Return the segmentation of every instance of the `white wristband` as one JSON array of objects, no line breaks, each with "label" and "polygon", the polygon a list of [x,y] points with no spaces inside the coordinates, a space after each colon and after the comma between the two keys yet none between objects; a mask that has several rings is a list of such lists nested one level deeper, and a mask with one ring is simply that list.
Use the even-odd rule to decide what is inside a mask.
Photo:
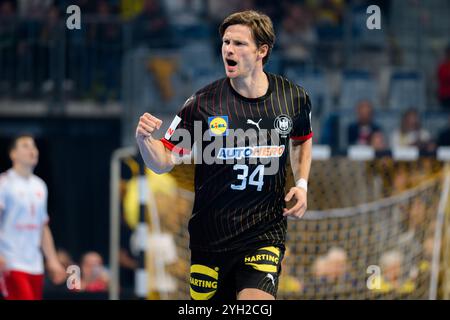
[{"label": "white wristband", "polygon": [[302,178],[300,179],[296,182],[296,187],[301,188],[305,190],[307,193],[308,185],[308,181]]}]

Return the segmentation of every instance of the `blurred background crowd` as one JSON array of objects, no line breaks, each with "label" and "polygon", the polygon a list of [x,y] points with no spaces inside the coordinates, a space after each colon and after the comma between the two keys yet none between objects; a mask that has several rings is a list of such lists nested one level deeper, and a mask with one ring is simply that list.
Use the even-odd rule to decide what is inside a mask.
[{"label": "blurred background crowd", "polygon": [[[271,17],[275,25],[277,41],[266,70],[283,75],[304,87],[312,98],[314,144],[328,145],[335,154],[342,154],[352,145],[370,146],[381,154],[398,147],[415,146],[425,155],[434,154],[439,146],[450,146],[450,3],[446,0],[371,0],[95,0],[0,0],[0,172],[8,168],[6,141],[18,132],[26,131],[34,134],[41,150],[41,162],[36,171],[49,185],[49,203],[56,243],[67,250],[59,250],[60,260],[68,267],[75,260],[82,270],[81,292],[104,292],[109,280],[103,259],[108,259],[109,162],[113,151],[121,146],[134,144],[134,129],[139,115],[146,110],[164,119],[171,119],[186,98],[204,85],[224,75],[220,52],[219,23],[231,12],[247,9],[260,10]],[[348,269],[348,253],[340,247],[331,247],[311,264],[311,274],[334,281]],[[132,288],[137,263],[129,246],[131,230],[123,223],[120,258],[122,286]],[[395,283],[404,253],[390,250],[383,253],[380,264],[390,270],[387,275]],[[67,6],[77,4],[81,10],[81,30],[69,30],[66,26]],[[377,4],[381,10],[381,30],[369,30],[366,25],[368,5]],[[402,166],[393,180],[396,187],[411,178]],[[305,285],[287,275],[283,285],[298,291]],[[59,289],[48,283],[48,294]]]},{"label": "blurred background crowd", "polygon": [[[103,104],[104,112],[119,113],[137,114],[143,109],[165,114],[174,113],[187,96],[211,80],[223,75],[220,57],[220,41],[217,28],[224,16],[231,12],[250,8],[260,10],[270,15],[274,22],[277,40],[267,71],[283,74],[304,86],[312,96],[316,138],[316,143],[326,144],[338,150],[352,144],[368,144],[380,149],[404,145],[415,145],[431,151],[438,145],[448,145],[450,94],[450,76],[449,3],[437,0],[423,2],[412,0],[397,1],[291,0],[275,1],[259,0],[229,1],[209,0],[101,0],[97,1],[41,0],[1,0],[0,5],[0,98],[5,104],[9,101],[43,100],[56,111],[69,104]],[[69,30],[64,26],[67,18],[66,7],[75,3],[81,8],[82,30]],[[377,4],[381,10],[381,30],[369,30],[366,25],[367,6]]]}]

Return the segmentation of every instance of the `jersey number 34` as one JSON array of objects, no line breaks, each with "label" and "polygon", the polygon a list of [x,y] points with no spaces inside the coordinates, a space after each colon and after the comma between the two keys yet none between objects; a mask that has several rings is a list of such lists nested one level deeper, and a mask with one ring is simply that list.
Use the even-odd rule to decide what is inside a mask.
[{"label": "jersey number 34", "polygon": [[258,165],[255,170],[251,173],[249,177],[248,176],[249,170],[248,165],[241,164],[237,164],[233,166],[233,170],[242,170],[242,173],[237,175],[237,179],[241,180],[241,184],[237,185],[231,183],[231,189],[236,190],[245,190],[247,186],[247,179],[248,181],[248,185],[252,185],[257,187],[257,191],[261,191],[264,184],[264,165]]}]

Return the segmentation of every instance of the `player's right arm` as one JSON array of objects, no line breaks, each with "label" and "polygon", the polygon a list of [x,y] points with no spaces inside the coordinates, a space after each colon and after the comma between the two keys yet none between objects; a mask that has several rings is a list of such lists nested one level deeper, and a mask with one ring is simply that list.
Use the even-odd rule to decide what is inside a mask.
[{"label": "player's right arm", "polygon": [[[6,201],[5,202],[6,194],[6,186],[5,175],[3,174],[1,175],[0,176],[0,221],[1,219],[5,209],[5,205]],[[0,254],[0,273],[2,273],[6,268],[6,258],[4,257]]]},{"label": "player's right arm", "polygon": [[161,127],[162,121],[148,113],[144,113],[139,120],[136,131],[136,140],[142,157],[146,166],[156,173],[159,174],[165,173],[171,171],[174,166],[174,162],[172,156],[171,151],[167,149],[161,141],[153,138],[152,133]]},{"label": "player's right arm", "polygon": [[6,266],[6,262],[5,258],[0,255],[0,272],[1,274],[4,270],[5,271]]}]

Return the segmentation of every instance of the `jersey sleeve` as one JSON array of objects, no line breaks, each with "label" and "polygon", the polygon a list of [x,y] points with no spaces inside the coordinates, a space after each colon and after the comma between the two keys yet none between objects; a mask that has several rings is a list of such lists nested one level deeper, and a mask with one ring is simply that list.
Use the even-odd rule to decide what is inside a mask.
[{"label": "jersey sleeve", "polygon": [[164,144],[164,146],[173,152],[179,155],[185,155],[190,154],[192,147],[194,139],[194,133],[195,111],[195,103],[196,99],[195,95],[189,98],[185,103],[181,109],[174,118],[171,123],[164,136],[160,141]]},{"label": "jersey sleeve", "polygon": [[311,122],[311,104],[309,96],[304,89],[299,89],[300,99],[299,109],[297,113],[293,119],[293,126],[290,138],[297,141],[305,141],[313,137]]},{"label": "jersey sleeve", "polygon": [[42,224],[46,224],[49,222],[48,207],[48,190],[47,186],[45,182],[41,181],[43,193],[44,193],[43,199],[44,201],[43,205],[43,209],[41,213],[41,220]]},{"label": "jersey sleeve", "polygon": [[1,211],[5,209],[6,207],[6,194],[7,190],[6,181],[6,174],[1,174],[0,177],[0,213],[1,215]]}]

